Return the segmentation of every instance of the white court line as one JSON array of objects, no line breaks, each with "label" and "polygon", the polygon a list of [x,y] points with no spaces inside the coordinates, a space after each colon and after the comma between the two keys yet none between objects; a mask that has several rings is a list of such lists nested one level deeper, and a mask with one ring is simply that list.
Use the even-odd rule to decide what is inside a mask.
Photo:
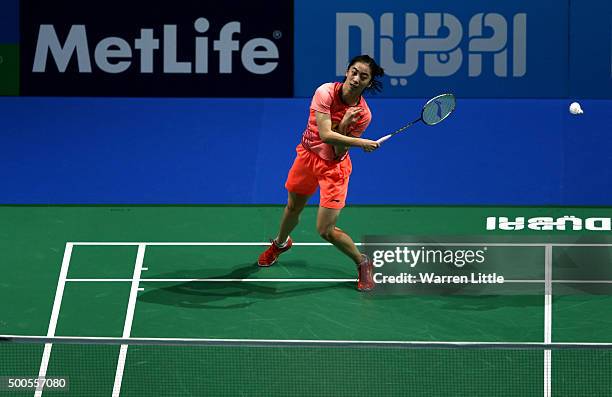
[{"label": "white court line", "polygon": [[[317,345],[320,344],[362,344],[366,345],[371,344],[407,345],[411,344],[420,345],[456,345],[460,346],[497,345],[505,346],[510,345],[527,346],[542,346],[542,342],[526,342],[472,341],[421,341],[399,340],[337,340],[295,339],[245,339],[239,338],[235,339],[221,338],[157,338],[153,337],[149,338],[133,337],[126,338],[118,337],[99,337],[77,336],[55,336],[52,340],[79,343],[86,343],[90,341],[101,343],[109,342],[112,343],[123,342],[136,344],[141,343],[151,342],[155,344],[164,344],[164,342],[187,342],[200,343],[214,342],[243,343],[248,344],[249,342],[256,343],[285,344],[291,344],[300,343]],[[557,342],[549,345],[561,347],[565,346],[576,347],[604,346],[605,347],[612,347],[612,342]],[[33,343],[38,340],[47,338],[45,336],[35,335],[0,335],[1,338],[15,339],[19,341],[33,341],[27,343]]]},{"label": "white court line", "polygon": [[[123,338],[129,338],[130,336],[134,313],[141,274],[143,265],[145,250],[146,246],[143,244],[139,244],[138,249],[137,256],[133,275],[131,288],[124,327],[123,334]],[[118,397],[120,393],[128,346],[127,344],[121,344],[120,353],[118,359],[112,397]]]},{"label": "white court line", "polygon": [[[293,279],[283,278],[195,278],[141,278],[139,282],[315,282],[319,283],[324,282],[354,282],[358,280],[354,278],[297,278]],[[67,282],[132,282],[132,279],[122,278],[74,278],[64,280]],[[587,284],[612,284],[612,280],[551,280],[550,283]],[[546,279],[505,279],[503,283],[546,283]]]},{"label": "white court line", "polygon": [[[369,243],[373,246],[464,246],[519,247],[544,247],[546,251],[545,266],[546,270],[545,279],[545,343],[551,343],[552,286],[553,282],[607,283],[612,281],[588,280],[563,280],[553,281],[551,276],[552,270],[552,247],[610,247],[612,244],[556,244],[534,243],[492,243],[488,242],[472,243],[447,243],[443,242],[435,243],[406,243],[402,242],[394,243]],[[148,242],[76,242],[68,244],[85,246],[90,245],[103,246],[107,245],[118,246],[126,245],[137,246],[143,251],[143,257],[146,246],[267,246],[270,242]],[[173,281],[177,282],[196,281],[237,282],[263,282],[267,281],[282,282],[289,282],[298,280],[302,282],[320,282],[334,280],[331,282],[354,282],[356,279],[146,279],[150,282]],[[544,397],[550,397],[551,367],[550,350],[545,350],[544,385]],[[119,389],[113,392],[113,396],[119,396],[127,346],[123,344],[119,359],[115,382]],[[293,243],[297,246],[331,246],[331,243]],[[526,282],[538,283],[543,280],[504,280],[517,283]],[[72,279],[68,281],[103,281],[100,279]],[[103,279],[110,281],[130,281],[126,279]],[[356,243],[357,246],[365,246],[369,244]],[[134,279],[132,279],[132,290],[134,290]],[[138,281],[135,288],[138,292]],[[128,319],[126,317],[126,327]]]},{"label": "white court line", "polygon": [[612,284],[612,280],[552,280],[552,283],[562,283],[581,284]]},{"label": "white court line", "polygon": [[[552,249],[552,245],[547,245],[545,248],[545,284],[544,327],[544,343],[549,345],[552,341]],[[552,352],[549,348],[544,351],[544,397],[550,397],[552,394],[552,380],[551,376],[552,370],[551,366],[552,364],[551,356]]]},{"label": "white court line", "polygon": [[[612,247],[612,244],[583,244],[557,243],[553,244],[541,243],[501,243],[479,242],[464,242],[466,243],[454,242],[418,243],[395,242],[377,243],[362,243],[356,242],[355,246],[454,246],[469,246],[514,247],[544,247],[548,246],[559,247]],[[268,246],[271,242],[70,242],[76,246],[90,246],[94,245],[107,246],[137,246],[141,245],[152,246]],[[294,242],[292,246],[332,246],[332,244],[325,242]]]},{"label": "white court line", "polygon": [[[135,246],[143,245],[150,246],[266,246],[270,245],[270,242],[73,242],[74,245],[83,246],[93,246],[91,245],[100,246],[126,246],[124,245]],[[333,246],[329,243],[318,242],[316,243],[293,243],[294,246]],[[357,245],[362,245],[362,243],[354,243]]]},{"label": "white court line", "polygon": [[[67,242],[65,249],[60,272],[53,306],[48,328],[47,337],[54,337],[65,287],[71,255],[72,254],[73,244]],[[40,378],[45,378],[52,348],[52,343],[46,343],[44,349],[38,376]],[[35,397],[41,397],[43,390],[43,386],[41,385],[35,390]]]},{"label": "white court line", "polygon": [[[283,278],[196,278],[141,278],[139,282],[304,282],[327,283],[356,282],[357,278],[297,278],[293,279]],[[74,278],[64,280],[67,282],[132,282],[132,279],[122,278]],[[573,284],[612,284],[612,280],[550,280],[552,284],[558,283]],[[546,279],[504,279],[504,283],[546,283]]]},{"label": "white court line", "polygon": [[[281,278],[277,279],[260,279],[250,278],[246,279],[232,278],[219,278],[201,279],[179,278],[173,279],[140,279],[140,282],[315,282],[319,283],[324,282],[328,282],[332,283],[337,282],[354,282],[358,280],[355,278],[331,279],[322,278],[320,279],[309,278],[299,279],[285,279]],[[77,282],[132,282],[132,279],[70,279],[66,281]]]}]

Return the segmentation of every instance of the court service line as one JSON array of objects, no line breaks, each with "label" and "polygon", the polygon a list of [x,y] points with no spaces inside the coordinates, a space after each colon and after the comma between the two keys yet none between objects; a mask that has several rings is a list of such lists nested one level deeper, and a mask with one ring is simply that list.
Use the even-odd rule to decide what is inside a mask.
[{"label": "court service line", "polygon": [[[282,278],[154,278],[150,279],[140,279],[141,282],[286,282],[284,283],[299,282],[328,283],[356,282],[357,278],[296,278],[292,279]],[[131,282],[133,279],[93,279],[77,278],[66,280],[70,282]],[[504,280],[504,282],[513,283],[544,283],[544,280]]]},{"label": "court service line", "polygon": [[[139,282],[288,282],[301,282],[330,283],[353,282],[358,280],[355,278],[266,278],[176,278],[141,278]],[[72,278],[64,280],[67,282],[132,282],[134,279],[124,278]],[[612,284],[612,280],[550,280],[550,284]],[[504,279],[504,283],[546,283],[546,279]]]},{"label": "court service line", "polygon": [[[404,242],[364,243],[356,242],[355,246],[447,246],[451,247],[456,246],[460,247],[465,246],[517,247],[544,247],[548,246],[561,247],[612,247],[612,244],[600,243],[583,244],[573,243],[507,243],[479,242],[431,242],[433,243],[417,242],[414,243]],[[143,244],[147,246],[267,246],[271,243],[268,241],[264,242],[70,242],[76,246],[138,246]],[[332,243],[322,242],[294,242],[293,246],[332,246]]]},{"label": "court service line", "polygon": [[[317,279],[312,278],[294,279],[259,279],[251,278],[247,279],[233,278],[186,278],[156,279],[140,279],[140,282],[313,282],[322,283],[327,282],[331,283],[348,282],[354,282],[358,280],[355,278],[349,278],[329,279],[325,278]],[[69,279],[70,282],[132,282],[132,279]]]},{"label": "court service line", "polygon": [[[544,327],[544,343],[549,345],[552,341],[552,252],[553,246],[548,244],[545,248],[545,284]],[[545,349],[544,352],[544,397],[550,397],[552,394],[551,386],[552,388],[552,367],[551,369],[552,362],[551,358],[552,352],[550,349]]]},{"label": "court service line", "polygon": [[[123,332],[123,338],[125,339],[130,337],[136,302],[140,279],[143,265],[146,246],[141,243],[138,247],[137,255],[135,264],[130,293],[127,309]],[[128,347],[128,344],[121,344],[117,365],[112,396],[114,397],[118,397],[120,394],[121,387]]]},{"label": "court service line", "polygon": [[[70,260],[73,248],[73,243],[66,243],[59,277],[57,287],[48,328],[47,337],[54,337],[62,301]],[[45,343],[43,354],[40,364],[38,378],[45,378],[52,349],[52,343]],[[39,397],[42,396],[43,388],[45,382],[41,382],[41,385],[35,390],[35,397]]]}]

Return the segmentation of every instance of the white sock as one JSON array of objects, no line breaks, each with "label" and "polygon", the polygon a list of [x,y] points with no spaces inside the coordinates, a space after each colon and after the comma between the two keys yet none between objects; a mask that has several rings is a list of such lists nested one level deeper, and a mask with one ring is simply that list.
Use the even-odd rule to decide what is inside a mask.
[{"label": "white sock", "polygon": [[275,244],[278,248],[283,248],[287,245],[289,238],[288,236],[287,239],[284,243],[280,244],[277,239],[274,240]]}]

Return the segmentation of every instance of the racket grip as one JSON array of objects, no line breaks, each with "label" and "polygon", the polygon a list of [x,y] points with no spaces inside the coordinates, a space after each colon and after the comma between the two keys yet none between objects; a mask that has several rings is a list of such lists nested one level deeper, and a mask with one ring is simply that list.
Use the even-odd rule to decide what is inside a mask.
[{"label": "racket grip", "polygon": [[381,144],[387,140],[393,135],[389,134],[387,135],[386,135],[382,137],[375,141],[379,144]]}]

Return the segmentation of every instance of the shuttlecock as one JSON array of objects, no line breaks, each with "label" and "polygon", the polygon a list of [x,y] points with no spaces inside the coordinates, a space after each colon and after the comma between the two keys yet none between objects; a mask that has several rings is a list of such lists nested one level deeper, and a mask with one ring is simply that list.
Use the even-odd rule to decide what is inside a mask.
[{"label": "shuttlecock", "polygon": [[574,115],[582,114],[584,113],[579,103],[578,102],[574,102],[570,105],[569,109],[570,113]]}]

